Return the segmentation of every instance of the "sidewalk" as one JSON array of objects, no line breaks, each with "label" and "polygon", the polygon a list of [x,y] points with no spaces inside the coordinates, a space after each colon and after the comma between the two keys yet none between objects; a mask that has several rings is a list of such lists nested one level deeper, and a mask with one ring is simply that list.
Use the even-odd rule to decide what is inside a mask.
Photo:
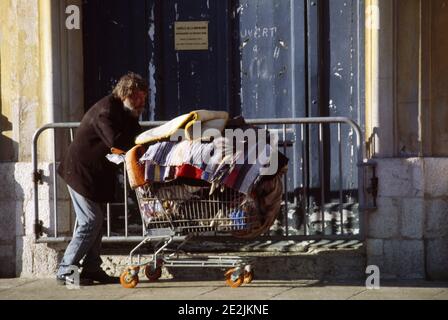
[{"label": "sidewalk", "polygon": [[392,283],[382,282],[380,290],[367,290],[362,283],[353,284],[341,283],[329,283],[314,281],[272,281],[256,280],[251,284],[235,289],[227,287],[223,281],[185,282],[187,281],[164,280],[154,283],[150,283],[143,280],[135,289],[125,289],[118,285],[99,285],[84,287],[79,290],[69,290],[65,287],[57,285],[53,279],[0,279],[0,300],[16,299],[21,300],[117,300],[259,300],[385,300],[393,299],[428,300],[448,300],[448,283],[416,282],[408,282]]}]

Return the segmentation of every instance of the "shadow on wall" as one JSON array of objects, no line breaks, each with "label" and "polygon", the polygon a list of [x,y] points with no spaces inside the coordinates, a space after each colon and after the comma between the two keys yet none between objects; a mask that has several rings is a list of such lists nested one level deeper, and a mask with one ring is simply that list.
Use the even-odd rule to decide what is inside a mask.
[{"label": "shadow on wall", "polygon": [[7,132],[12,131],[13,126],[9,119],[1,113],[1,103],[0,105],[0,165],[0,180],[3,186],[0,195],[0,278],[13,277],[17,276],[17,252],[22,252],[22,244],[17,242],[17,234],[23,232],[17,229],[22,228],[21,215],[23,203],[24,193],[22,187],[16,181],[15,176],[16,164],[18,160],[18,144],[6,135]]}]

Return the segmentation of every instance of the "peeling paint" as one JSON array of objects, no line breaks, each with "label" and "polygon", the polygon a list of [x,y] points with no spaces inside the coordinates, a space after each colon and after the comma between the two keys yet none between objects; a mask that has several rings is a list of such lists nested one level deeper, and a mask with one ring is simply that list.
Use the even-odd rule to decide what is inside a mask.
[{"label": "peeling paint", "polygon": [[278,47],[276,47],[274,51],[273,57],[274,59],[278,59],[280,54],[280,48]]},{"label": "peeling paint", "polygon": [[247,2],[246,4],[240,4],[240,6],[236,9],[236,13],[241,16],[242,15],[244,14],[244,9],[248,7],[248,6]]},{"label": "peeling paint", "polygon": [[244,49],[244,47],[246,47],[250,40],[250,38],[245,38],[247,39],[244,39],[240,47],[240,50]]},{"label": "peeling paint", "polygon": [[150,11],[148,35],[151,41],[150,42],[152,47],[150,60],[149,63],[149,85],[150,89],[149,106],[149,120],[154,122],[155,118],[155,113],[156,99],[157,91],[156,80],[155,75],[156,77],[155,53],[155,26],[154,3],[153,3]]},{"label": "peeling paint", "polygon": [[180,84],[181,83],[180,78],[180,61],[179,54],[180,53],[176,52],[177,70],[177,100],[178,114],[181,114],[181,102],[180,104],[181,99],[180,95],[181,91]]},{"label": "peeling paint", "polygon": [[282,48],[287,49],[288,49],[288,47],[285,41],[281,40],[279,40],[279,43]]},{"label": "peeling paint", "polygon": [[174,4],[175,12],[175,16],[176,16],[175,20],[177,21],[179,20],[178,5],[177,3]]}]

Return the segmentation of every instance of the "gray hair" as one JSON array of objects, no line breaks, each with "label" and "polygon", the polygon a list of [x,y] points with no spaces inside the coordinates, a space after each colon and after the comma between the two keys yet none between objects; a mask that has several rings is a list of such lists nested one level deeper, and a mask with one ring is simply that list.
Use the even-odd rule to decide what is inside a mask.
[{"label": "gray hair", "polygon": [[144,79],[139,75],[133,72],[129,72],[121,78],[113,90],[112,95],[117,98],[124,100],[132,96],[136,93],[141,91],[146,92],[148,89],[148,85],[145,79]]}]

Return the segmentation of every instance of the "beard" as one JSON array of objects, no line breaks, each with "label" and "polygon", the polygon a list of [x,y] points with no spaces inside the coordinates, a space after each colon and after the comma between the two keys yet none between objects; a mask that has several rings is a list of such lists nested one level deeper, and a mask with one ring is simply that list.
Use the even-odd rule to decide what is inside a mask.
[{"label": "beard", "polygon": [[126,110],[131,113],[132,116],[136,118],[139,118],[142,113],[143,109],[141,108],[137,108],[131,104],[129,104],[126,102],[123,103],[123,104]]}]

